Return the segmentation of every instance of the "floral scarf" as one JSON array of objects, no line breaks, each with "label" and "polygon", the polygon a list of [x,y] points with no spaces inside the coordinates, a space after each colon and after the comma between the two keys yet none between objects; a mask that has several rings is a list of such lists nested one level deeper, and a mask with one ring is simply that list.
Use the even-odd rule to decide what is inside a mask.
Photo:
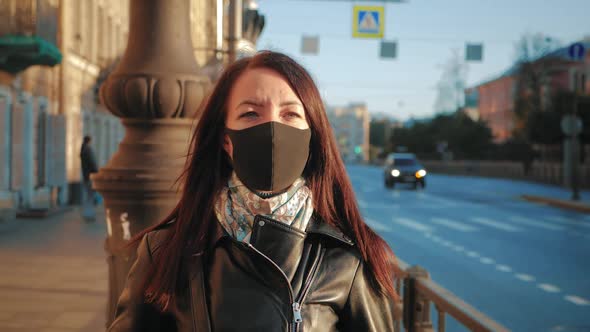
[{"label": "floral scarf", "polygon": [[301,178],[297,179],[287,191],[273,197],[263,198],[248,189],[238,178],[234,171],[228,183],[228,187],[222,190],[214,205],[217,218],[226,231],[233,237],[239,241],[249,243],[251,235],[255,216],[260,215],[282,222],[297,229],[305,230],[313,212],[312,196],[311,191],[305,184],[305,180]]}]

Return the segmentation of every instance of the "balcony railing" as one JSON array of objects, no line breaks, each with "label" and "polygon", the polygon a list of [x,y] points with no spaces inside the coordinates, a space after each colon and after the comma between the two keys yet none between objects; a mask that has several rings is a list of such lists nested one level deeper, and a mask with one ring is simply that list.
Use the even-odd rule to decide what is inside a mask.
[{"label": "balcony railing", "polygon": [[398,259],[396,270],[397,272],[396,289],[403,298],[403,302],[398,303],[395,309],[396,324],[396,331],[419,332],[435,332],[434,325],[431,319],[431,304],[436,309],[438,318],[436,326],[438,332],[444,332],[446,327],[446,315],[449,315],[469,330],[480,332],[500,332],[509,331],[508,329],[471,306],[446,289],[431,280],[426,270],[418,266],[410,266],[406,263]]}]

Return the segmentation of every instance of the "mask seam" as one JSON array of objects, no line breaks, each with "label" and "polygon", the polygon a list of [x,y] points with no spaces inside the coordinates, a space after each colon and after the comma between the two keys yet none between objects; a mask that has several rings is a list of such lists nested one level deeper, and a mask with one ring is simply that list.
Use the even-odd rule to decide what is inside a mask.
[{"label": "mask seam", "polygon": [[274,187],[274,183],[275,181],[274,177],[275,155],[275,145],[276,147],[275,140],[275,123],[271,122],[271,135],[272,139],[271,156],[271,186],[270,190],[272,191]]}]

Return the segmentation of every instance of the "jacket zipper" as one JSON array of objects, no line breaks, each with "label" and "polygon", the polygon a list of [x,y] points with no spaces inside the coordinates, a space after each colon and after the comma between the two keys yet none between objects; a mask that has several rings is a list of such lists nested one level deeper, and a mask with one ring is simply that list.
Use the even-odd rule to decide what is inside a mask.
[{"label": "jacket zipper", "polygon": [[301,316],[299,311],[295,312],[295,305],[292,286],[291,285],[287,276],[277,264],[257,249],[251,244],[249,243],[245,243],[247,246],[249,248],[261,256],[266,260],[279,271],[286,283],[288,287],[289,293],[289,300],[293,307],[293,323],[298,317],[301,321]]},{"label": "jacket zipper", "polygon": [[303,320],[301,314],[301,309],[302,305],[314,279],[321,261],[323,257],[324,250],[318,241],[318,254],[315,259],[310,272],[301,291],[299,295],[295,301],[292,306],[293,308],[294,319],[293,320],[293,332],[298,332],[301,324]]}]

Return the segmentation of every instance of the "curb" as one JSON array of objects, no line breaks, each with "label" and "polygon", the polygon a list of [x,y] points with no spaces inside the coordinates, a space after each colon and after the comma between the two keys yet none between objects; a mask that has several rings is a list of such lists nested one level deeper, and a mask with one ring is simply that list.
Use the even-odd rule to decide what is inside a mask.
[{"label": "curb", "polygon": [[522,199],[532,202],[544,204],[556,207],[563,209],[572,210],[583,213],[590,214],[590,205],[582,203],[544,197],[531,195],[521,195]]},{"label": "curb", "polygon": [[25,218],[29,219],[46,218],[59,214],[62,214],[73,210],[73,207],[69,206],[60,206],[58,207],[46,208],[36,209],[32,209],[20,210],[16,212],[16,218]]}]

